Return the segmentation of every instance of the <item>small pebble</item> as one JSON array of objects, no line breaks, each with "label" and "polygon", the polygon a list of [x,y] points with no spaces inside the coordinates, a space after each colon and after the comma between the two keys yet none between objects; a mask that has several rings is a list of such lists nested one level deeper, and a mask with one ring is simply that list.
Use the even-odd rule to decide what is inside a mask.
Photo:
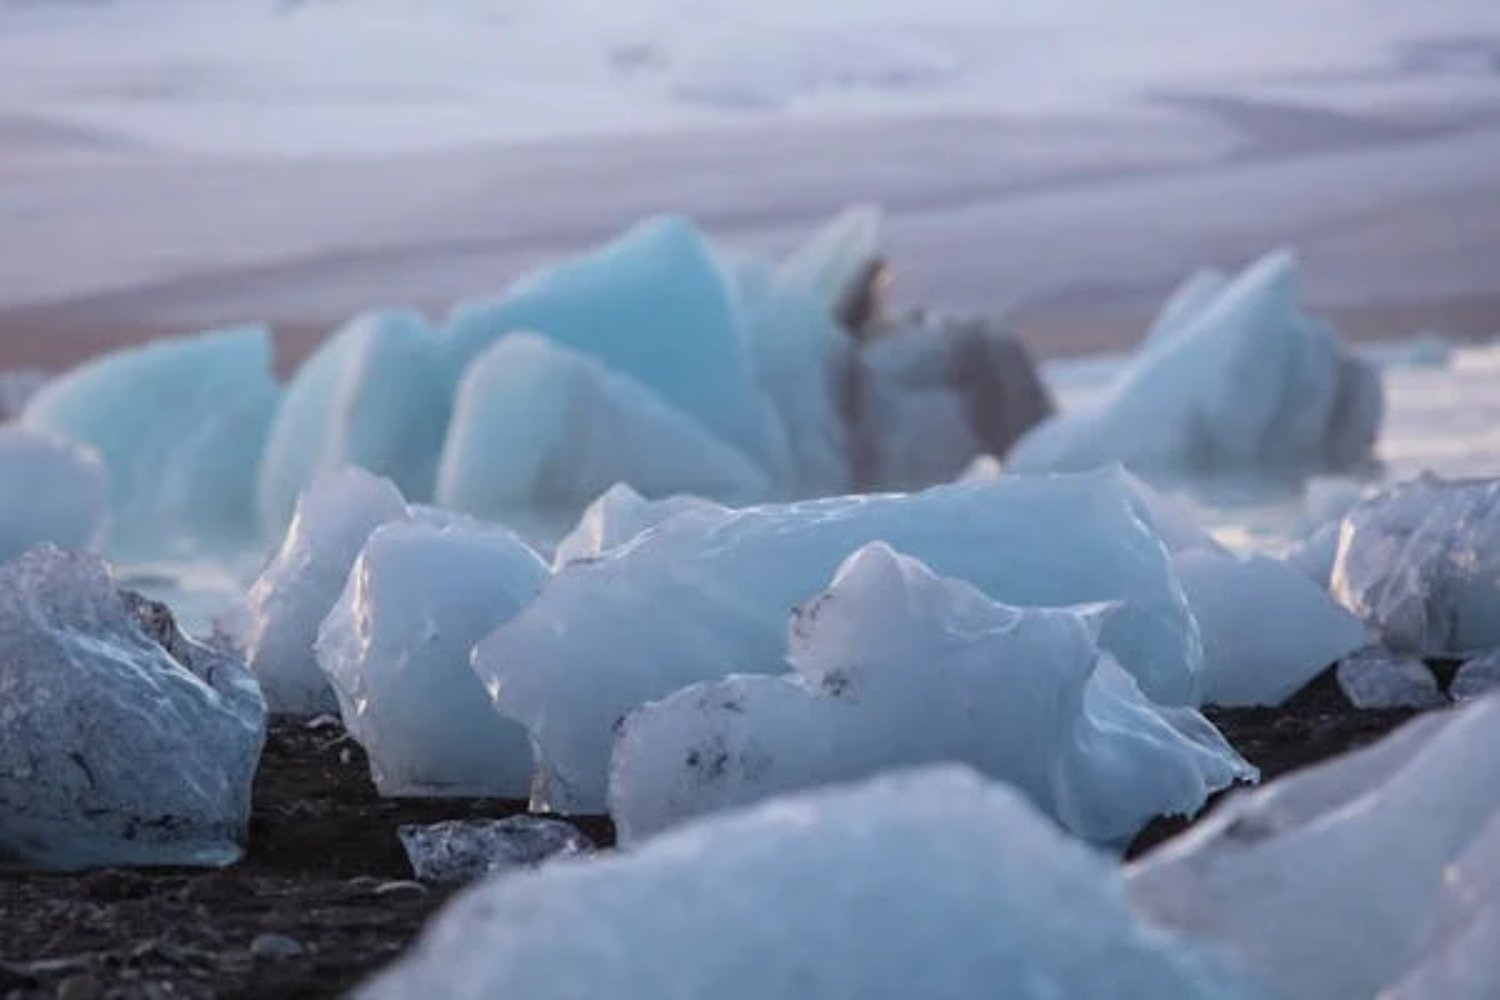
[{"label": "small pebble", "polygon": [[295,939],[283,935],[270,933],[262,933],[254,938],[250,946],[250,954],[256,958],[277,960],[297,957],[304,953],[304,946]]}]

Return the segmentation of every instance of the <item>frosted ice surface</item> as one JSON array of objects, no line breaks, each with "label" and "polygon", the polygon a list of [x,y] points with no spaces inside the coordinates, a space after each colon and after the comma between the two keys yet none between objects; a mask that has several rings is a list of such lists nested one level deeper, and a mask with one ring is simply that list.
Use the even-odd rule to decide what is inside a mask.
[{"label": "frosted ice surface", "polygon": [[1435,676],[1422,660],[1394,653],[1382,647],[1372,646],[1357,651],[1339,661],[1335,675],[1340,689],[1351,704],[1360,709],[1383,709],[1406,708],[1429,709],[1445,706],[1449,700],[1440,690]]},{"label": "frosted ice surface", "polygon": [[525,724],[539,747],[544,783],[538,803],[567,811],[601,811],[612,730],[631,709],[689,684],[737,673],[780,673],[782,669],[789,610],[823,590],[842,561],[868,542],[881,541],[926,563],[936,573],[969,581],[994,599],[1022,607],[1117,601],[1123,605],[1104,625],[1101,642],[1159,703],[1197,704],[1201,658],[1199,635],[1164,549],[1121,471],[1114,469],[1072,476],[1020,477],[939,487],[919,494],[848,497],[736,510],[690,509],[601,558],[562,567],[532,604],[476,647],[475,666],[502,711]]},{"label": "frosted ice surface", "polygon": [[1495,650],[1466,661],[1460,665],[1449,688],[1449,694],[1454,700],[1463,701],[1482,696],[1500,686],[1500,650]]},{"label": "frosted ice surface", "polygon": [[321,472],[347,465],[355,465],[392,480],[406,497],[420,501],[432,497],[436,468],[448,422],[452,387],[441,361],[436,334],[414,313],[394,310],[369,313],[351,320],[302,365],[290,385],[269,442],[259,477],[259,511],[267,536],[279,537],[290,520],[298,496]]},{"label": "frosted ice surface", "polygon": [[527,815],[516,815],[497,820],[474,820],[450,821],[428,825],[403,825],[398,828],[398,834],[417,879],[432,883],[463,883],[522,867],[534,866],[550,859],[588,853],[594,849],[593,843],[575,827],[565,821]]},{"label": "frosted ice surface", "polygon": [[65,549],[94,551],[100,547],[109,528],[109,479],[96,451],[55,434],[16,425],[0,425],[0,562],[13,559],[39,543],[50,541]]},{"label": "frosted ice surface", "polygon": [[456,309],[445,332],[449,369],[456,375],[501,337],[519,331],[536,331],[562,346],[593,356],[609,371],[632,379],[736,448],[762,461],[767,457],[770,438],[769,415],[752,377],[743,319],[736,307],[734,286],[704,236],[685,218],[663,217],[640,223],[612,244],[529,276],[497,300],[469,303]]},{"label": "frosted ice surface", "polygon": [[247,833],[251,786],[264,736],[264,702],[241,663],[186,638],[176,628],[164,606],[118,591],[102,561],[45,545],[0,568],[0,863],[54,869],[133,865],[223,865],[239,859]]},{"label": "frosted ice surface", "polygon": [[1243,557],[1198,548],[1174,556],[1173,564],[1201,633],[1204,650],[1204,702],[1224,706],[1279,705],[1340,658],[1366,645],[1368,641],[1363,623],[1331,599],[1327,593],[1295,569],[1278,560],[1257,555]]},{"label": "frosted ice surface", "polygon": [[1384,644],[1397,651],[1432,657],[1461,657],[1500,647],[1500,480],[1444,481],[1425,475],[1395,486],[1358,504],[1345,518],[1331,583],[1334,596],[1377,630]]},{"label": "frosted ice surface", "polygon": [[1160,708],[1144,697],[1135,683],[1097,644],[1097,630],[1109,607],[1019,610],[992,601],[968,583],[938,578],[920,563],[873,542],[846,560],[828,590],[793,612],[788,659],[796,673],[782,676],[738,676],[691,686],[627,715],[615,745],[610,776],[610,808],[621,842],[627,844],[699,814],[745,804],[796,789],[853,780],[898,767],[956,760],[1020,789],[1036,807],[1076,834],[1100,843],[1123,844],[1154,816],[1195,814],[1211,792],[1256,774],[1196,711]]},{"label": "frosted ice surface", "polygon": [[1368,997],[1401,975],[1421,954],[1424,933],[1441,898],[1444,871],[1478,835],[1500,806],[1500,700],[1491,696],[1460,710],[1424,715],[1378,744],[1296,773],[1262,789],[1230,798],[1195,828],[1139,861],[1128,871],[1132,897],[1142,912],[1165,926],[1223,945],[1286,998]]},{"label": "frosted ice surface", "polygon": [[864,1000],[971,1000],[976,997],[1228,998],[1257,996],[1255,985],[1216,956],[1139,923],[1123,896],[1118,868],[1041,818],[1015,791],[950,767],[889,776],[855,786],[789,797],[685,827],[629,852],[562,862],[488,881],[459,896],[430,926],[414,950],[357,994],[369,1000],[423,996],[451,998],[524,997],[533,1000],[596,995],[604,983],[610,995],[658,1000],[858,997]]},{"label": "frosted ice surface", "polygon": [[1182,472],[1273,469],[1309,471],[1366,460],[1381,418],[1379,377],[1363,362],[1344,353],[1330,328],[1304,314],[1299,307],[1297,262],[1286,252],[1268,255],[1219,290],[1213,277],[1196,279],[1173,297],[1148,339],[1100,406],[1056,417],[1024,437],[1011,456],[1011,469],[1026,472],[1080,469],[1118,460],[1141,471]]},{"label": "frosted ice surface", "polygon": [[693,493],[750,501],[764,497],[771,487],[765,472],[748,457],[629,378],[609,371],[594,359],[531,334],[513,334],[503,338],[473,363],[461,386],[438,478],[437,500],[441,505],[545,535],[553,523],[570,524],[590,501],[619,481],[648,496]]},{"label": "frosted ice surface", "polygon": [[254,479],[281,391],[270,372],[272,352],[268,331],[257,327],[156,341],[103,356],[49,382],[29,403],[22,420],[28,426],[53,430],[96,449],[108,471],[114,520],[113,547],[159,551],[163,540],[244,538],[254,535]]},{"label": "frosted ice surface", "polygon": [[534,597],[549,572],[540,558],[507,529],[477,523],[438,525],[400,521],[376,527],[365,542],[339,598],[319,629],[315,657],[337,695],[346,729],[366,748],[376,789],[384,796],[458,796],[524,798],[529,794],[533,769],[530,743],[522,727],[496,714],[469,663],[472,646]]},{"label": "frosted ice surface", "polygon": [[577,525],[557,546],[554,555],[554,567],[559,568],[571,562],[595,558],[633,539],[641,533],[678,514],[696,510],[725,510],[720,505],[700,497],[689,495],[676,495],[657,500],[647,500],[626,484],[618,483],[602,494],[585,510]]},{"label": "frosted ice surface", "polygon": [[350,570],[370,533],[384,523],[407,520],[411,515],[399,491],[389,482],[355,467],[323,473],[298,501],[295,516],[276,555],[250,589],[246,601],[246,648],[249,667],[261,684],[272,712],[308,716],[338,711],[337,701],[315,658],[314,647],[320,623],[340,597]]}]

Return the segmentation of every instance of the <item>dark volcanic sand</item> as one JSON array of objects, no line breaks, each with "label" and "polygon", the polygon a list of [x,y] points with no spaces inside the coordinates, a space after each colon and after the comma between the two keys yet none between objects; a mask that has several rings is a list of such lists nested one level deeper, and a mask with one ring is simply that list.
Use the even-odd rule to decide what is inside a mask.
[{"label": "dark volcanic sand", "polygon": [[[397,825],[470,817],[498,817],[518,812],[523,803],[492,800],[382,800],[373,792],[362,751],[337,728],[310,730],[297,724],[273,725],[257,782],[250,854],[242,864],[222,871],[104,871],[72,876],[0,875],[0,996],[11,997],[285,997],[335,996],[396,958],[453,891],[415,887],[396,834]],[[1371,742],[1409,718],[1413,713],[1356,711],[1348,706],[1327,674],[1286,705],[1278,709],[1208,710],[1208,715],[1267,779]],[[258,959],[249,952],[253,939],[264,933],[286,935],[305,947],[302,956]],[[1186,823],[1159,821],[1138,837],[1133,854],[1176,834]],[[613,842],[607,819],[578,823],[597,844]]]}]

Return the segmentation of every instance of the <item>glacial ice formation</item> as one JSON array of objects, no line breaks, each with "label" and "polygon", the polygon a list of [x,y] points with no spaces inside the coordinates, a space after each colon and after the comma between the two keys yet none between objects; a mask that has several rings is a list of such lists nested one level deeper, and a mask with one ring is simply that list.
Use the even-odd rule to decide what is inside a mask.
[{"label": "glacial ice formation", "polygon": [[642,222],[610,245],[528,276],[499,299],[469,303],[456,309],[445,333],[445,354],[454,379],[503,335],[533,330],[564,348],[595,357],[605,369],[632,380],[757,462],[766,463],[771,435],[769,407],[752,380],[743,319],[736,307],[733,284],[705,237],[685,218],[663,217]]},{"label": "glacial ice formation", "polygon": [[1142,695],[1133,678],[1097,646],[1097,633],[1110,607],[1020,610],[997,603],[966,582],[938,578],[920,563],[875,542],[850,556],[825,592],[793,612],[788,659],[796,672],[779,676],[744,675],[691,686],[628,714],[616,740],[610,772],[610,810],[622,843],[628,844],[692,817],[804,788],[853,780],[900,767],[954,761],[1010,784],[1063,827],[1094,842],[1123,845],[1154,816],[1195,814],[1211,792],[1256,775],[1207,721],[1192,709],[1161,709]]},{"label": "glacial ice formation", "polygon": [[49,382],[29,403],[22,419],[25,425],[62,434],[97,450],[109,474],[114,527],[112,548],[160,553],[161,546],[186,539],[207,543],[255,537],[254,480],[280,392],[270,370],[272,352],[268,331],[255,327],[157,341],[105,355]]},{"label": "glacial ice formation", "polygon": [[320,623],[338,601],[350,571],[371,532],[384,523],[407,520],[411,514],[399,491],[389,482],[353,466],[322,474],[297,502],[295,516],[276,555],[250,589],[246,601],[247,634],[244,641],[249,668],[262,686],[271,711],[282,714],[311,715],[338,711],[337,701],[316,661],[314,648]]},{"label": "glacial ice formation", "polygon": [[1343,351],[1330,327],[1305,315],[1299,307],[1297,261],[1289,252],[1268,254],[1229,283],[1212,275],[1196,275],[1170,300],[1136,356],[1099,407],[1057,416],[1022,438],[1010,458],[1010,469],[1019,472],[1078,470],[1117,461],[1143,472],[1180,473],[1272,470],[1309,472],[1368,461],[1383,413],[1379,374],[1367,363]]},{"label": "glacial ice formation", "polygon": [[617,482],[626,481],[647,496],[696,493],[748,502],[763,498],[771,488],[766,473],[754,462],[631,379],[607,370],[596,360],[530,333],[505,335],[472,363],[461,385],[438,476],[437,501],[443,506],[555,537],[558,525],[546,523],[547,514],[568,524],[593,499]]},{"label": "glacial ice formation", "polygon": [[1400,708],[1431,709],[1446,706],[1449,702],[1440,689],[1435,676],[1422,660],[1392,652],[1380,646],[1371,646],[1357,651],[1338,662],[1335,676],[1340,689],[1351,705],[1362,710],[1379,710]]},{"label": "glacial ice formation", "polygon": [[423,882],[442,884],[466,883],[521,867],[534,866],[551,859],[589,853],[595,846],[577,828],[562,820],[519,814],[496,820],[471,820],[449,821],[427,825],[404,825],[398,828],[398,835],[416,877]]},{"label": "glacial ice formation", "polygon": [[540,754],[541,781],[536,802],[565,812],[603,809],[611,736],[619,720],[635,707],[695,682],[741,673],[781,673],[789,610],[824,589],[842,560],[870,541],[884,541],[944,576],[967,580],[993,599],[1019,606],[1058,606],[1096,602],[1121,602],[1103,626],[1101,644],[1134,676],[1147,696],[1163,704],[1194,705],[1200,692],[1201,647],[1198,632],[1161,541],[1149,526],[1149,514],[1119,469],[1070,476],[1020,477],[939,487],[919,494],[848,497],[734,510],[707,508],[682,512],[601,558],[562,566],[535,601],[476,647],[475,667],[502,712],[526,725]]},{"label": "glacial ice formation", "polygon": [[110,522],[108,475],[95,451],[52,433],[12,424],[0,426],[0,562],[11,560],[40,543],[50,542],[69,550],[96,551],[102,544]]},{"label": "glacial ice formation", "polygon": [[416,501],[431,499],[437,464],[448,424],[452,387],[440,360],[438,336],[415,314],[395,309],[358,316],[333,335],[303,364],[290,384],[270,437],[259,473],[258,500],[261,521],[267,538],[279,537],[292,517],[297,497],[322,472],[352,464],[393,481],[404,495]]},{"label": "glacial ice formation", "polygon": [[1199,549],[1174,555],[1173,564],[1201,633],[1204,651],[1204,702],[1225,707],[1280,704],[1340,658],[1364,646],[1368,642],[1363,624],[1301,573],[1281,561],[1261,556],[1241,557]]},{"label": "glacial ice formation", "polygon": [[237,660],[183,637],[165,607],[118,590],[102,561],[45,545],[0,568],[0,863],[61,870],[134,865],[224,865],[239,859],[247,835],[251,785],[264,737],[265,707],[255,683]]},{"label": "glacial ice formation", "polygon": [[317,632],[316,658],[338,698],[345,727],[366,750],[376,790],[387,797],[457,796],[523,798],[529,795],[533,769],[530,742],[521,726],[496,714],[469,663],[471,646],[533,598],[549,573],[546,564],[509,530],[476,522],[441,525],[400,520],[376,528],[366,540],[339,599]]},{"label": "glacial ice formation", "polygon": [[1344,605],[1366,620],[1390,649],[1421,656],[1461,658],[1500,647],[1500,479],[1447,482],[1427,475],[1396,485],[1358,504],[1344,519],[1331,584],[1332,593]]},{"label": "glacial ice formation", "polygon": [[596,995],[605,983],[610,995],[658,1000],[840,997],[870,1000],[961,1000],[994,995],[1026,1000],[1088,996],[1246,998],[1258,995],[1255,984],[1216,955],[1142,924],[1127,905],[1116,866],[1043,820],[1015,791],[954,767],[884,776],[864,784],[789,797],[687,826],[630,852],[559,862],[482,883],[456,899],[430,926],[414,950],[356,994],[366,1000],[423,996],[471,1000],[483,997],[524,997],[535,1000]]},{"label": "glacial ice formation", "polygon": [[1449,868],[1495,819],[1500,802],[1500,698],[1489,697],[1463,709],[1424,715],[1379,743],[1294,774],[1264,788],[1232,797],[1193,829],[1138,861],[1128,872],[1131,895],[1140,911],[1161,925],[1222,946],[1285,998],[1370,997],[1400,978],[1423,957],[1427,927],[1442,904]]},{"label": "glacial ice formation", "polygon": [[690,511],[727,511],[721,505],[694,495],[676,495],[657,500],[646,500],[626,484],[617,483],[601,495],[587,508],[572,531],[559,542],[554,553],[553,568],[560,568],[572,562],[597,558],[673,516]]}]

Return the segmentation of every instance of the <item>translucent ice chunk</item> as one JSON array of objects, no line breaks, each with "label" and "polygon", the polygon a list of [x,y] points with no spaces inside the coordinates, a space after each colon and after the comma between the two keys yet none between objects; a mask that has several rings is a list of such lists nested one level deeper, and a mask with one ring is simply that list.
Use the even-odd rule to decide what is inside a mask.
[{"label": "translucent ice chunk", "polygon": [[398,834],[417,879],[432,883],[464,883],[523,867],[531,867],[553,858],[589,853],[595,848],[591,841],[575,827],[564,821],[527,815],[519,815],[497,820],[452,821],[422,826],[406,825],[398,827]]},{"label": "translucent ice chunk", "polygon": [[1211,792],[1255,774],[1203,718],[1190,710],[1160,709],[1143,696],[1131,677],[1098,648],[1096,635],[1107,608],[1017,610],[994,602],[965,582],[937,578],[923,565],[875,542],[848,558],[829,589],[793,614],[789,656],[795,675],[733,677],[689,687],[627,715],[611,758],[610,806],[622,844],[629,843],[690,817],[799,789],[869,776],[896,767],[957,760],[1019,788],[1039,809],[1073,832],[1100,843],[1123,844],[1154,816],[1196,813]]},{"label": "translucent ice chunk", "polygon": [[290,520],[299,494],[322,472],[352,464],[392,480],[412,500],[426,500],[432,496],[436,467],[449,417],[451,386],[440,360],[436,336],[419,316],[403,310],[368,313],[349,322],[304,363],[292,382],[274,428],[259,476],[259,508],[266,535],[278,537]]},{"label": "translucent ice chunk", "polygon": [[1386,709],[1405,708],[1428,709],[1445,706],[1449,701],[1442,693],[1432,672],[1422,660],[1396,654],[1377,645],[1357,651],[1339,661],[1335,675],[1340,689],[1351,704],[1360,709]]},{"label": "translucent ice chunk", "polygon": [[109,527],[109,479],[96,451],[55,434],[14,425],[0,426],[0,562],[13,559],[40,543],[50,541],[65,549],[94,551],[99,548]]},{"label": "translucent ice chunk", "polygon": [[544,535],[554,523],[570,523],[594,497],[623,480],[648,496],[695,493],[748,501],[764,497],[771,486],[765,472],[746,456],[632,380],[610,372],[593,359],[528,333],[505,336],[471,365],[460,389],[451,430],[443,453],[436,494],[440,505],[501,521]]},{"label": "translucent ice chunk", "polygon": [[161,542],[190,538],[206,541],[249,538],[255,532],[253,483],[280,391],[270,372],[271,344],[265,328],[247,328],[192,337],[163,339],[103,356],[49,382],[29,403],[22,420],[30,427],[50,429],[96,449],[108,471],[115,528],[112,540],[115,548],[160,550]]},{"label": "translucent ice chunk", "polygon": [[1455,701],[1464,701],[1474,699],[1500,687],[1500,650],[1496,650],[1466,661],[1458,669],[1449,688],[1449,694]]},{"label": "translucent ice chunk", "polygon": [[366,540],[338,601],[319,629],[315,656],[337,695],[346,729],[366,748],[376,789],[385,796],[458,796],[523,798],[529,794],[533,769],[530,742],[521,726],[496,714],[469,663],[471,646],[533,598],[549,572],[540,558],[507,529],[477,523],[438,525],[399,521],[378,526]]},{"label": "translucent ice chunk", "polygon": [[643,532],[680,513],[697,510],[725,510],[721,506],[703,498],[689,495],[676,495],[657,500],[646,500],[626,484],[620,483],[611,487],[587,508],[576,526],[556,547],[553,565],[558,568],[576,561],[595,558],[631,540]]},{"label": "translucent ice chunk", "polygon": [[853,206],[836,216],[784,259],[778,267],[776,278],[781,286],[801,289],[811,294],[830,318],[835,317],[866,276],[869,268],[880,260],[883,223],[882,211],[876,206]]},{"label": "translucent ice chunk", "polygon": [[1162,703],[1197,704],[1201,658],[1199,635],[1161,541],[1148,525],[1149,515],[1118,468],[1077,476],[1017,477],[934,488],[921,494],[851,497],[738,510],[706,509],[680,513],[602,558],[563,566],[533,603],[476,647],[475,666],[502,712],[526,724],[541,753],[545,789],[537,802],[561,810],[598,811],[604,806],[607,765],[613,728],[631,709],[689,684],[742,672],[781,673],[788,610],[823,590],[842,560],[870,541],[884,541],[943,575],[967,580],[992,598],[1023,607],[1118,601],[1123,605],[1103,626],[1102,643],[1138,681],[1147,695]]},{"label": "translucent ice chunk", "polygon": [[101,561],[46,545],[0,568],[0,804],[0,862],[53,869],[130,865],[224,865],[239,859],[247,833],[251,786],[264,736],[264,702],[241,663],[182,636],[165,607],[118,591]]}]

